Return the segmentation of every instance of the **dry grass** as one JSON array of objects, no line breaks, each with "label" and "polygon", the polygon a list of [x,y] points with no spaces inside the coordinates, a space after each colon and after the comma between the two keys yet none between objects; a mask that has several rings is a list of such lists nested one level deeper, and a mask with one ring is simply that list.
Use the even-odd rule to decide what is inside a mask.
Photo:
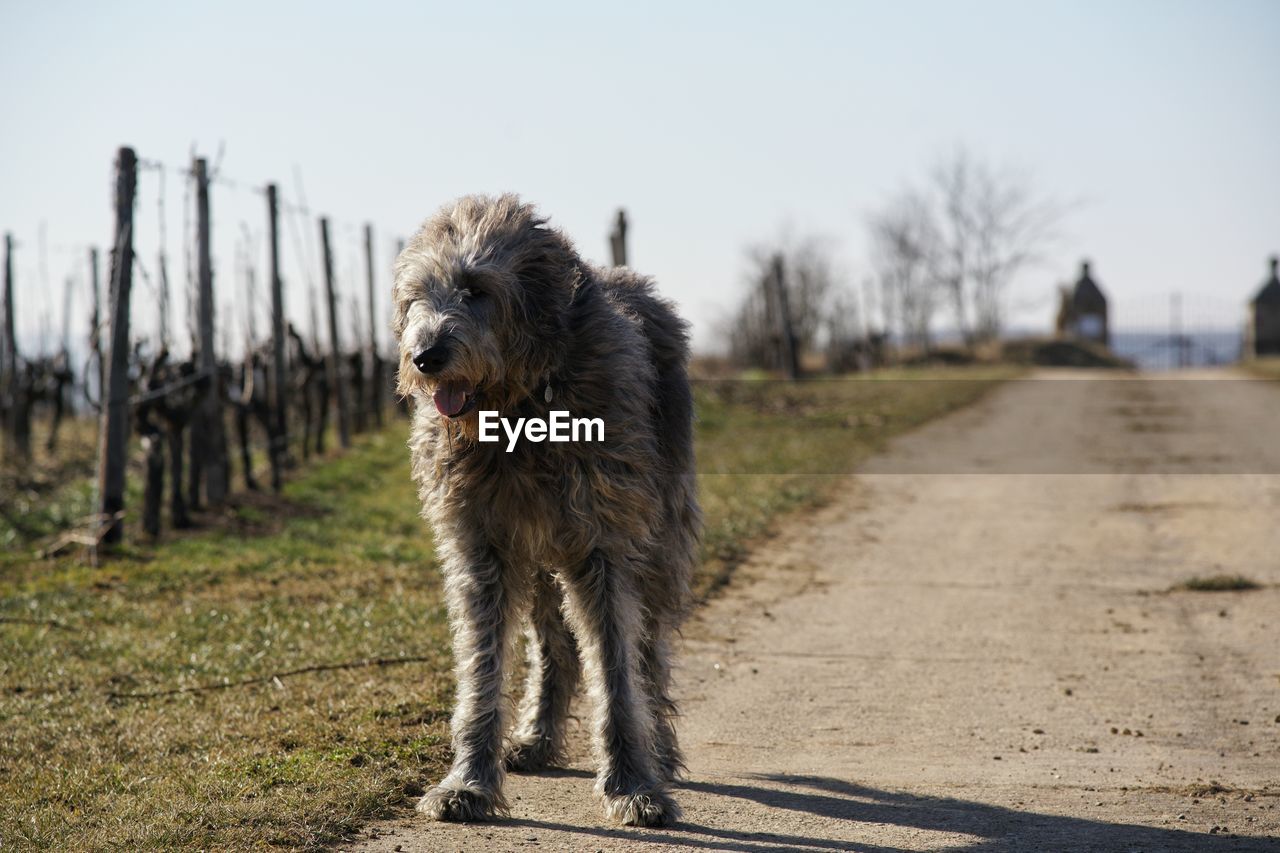
[{"label": "dry grass", "polygon": [[[37,848],[164,847],[236,849],[264,844],[309,849],[333,843],[369,819],[391,812],[438,775],[448,759],[447,717],[452,691],[447,629],[432,549],[408,475],[404,424],[399,422],[382,433],[361,438],[353,451],[299,475],[280,498],[241,499],[204,530],[151,546],[132,546],[101,568],[31,558],[35,542],[19,539],[0,561],[0,846]],[[698,450],[707,523],[706,561],[698,583],[703,595],[725,581],[753,539],[766,534],[782,513],[820,501],[852,466],[880,447],[887,438],[977,397],[1008,372],[987,370],[917,373],[789,386],[764,381],[698,385]]]}]

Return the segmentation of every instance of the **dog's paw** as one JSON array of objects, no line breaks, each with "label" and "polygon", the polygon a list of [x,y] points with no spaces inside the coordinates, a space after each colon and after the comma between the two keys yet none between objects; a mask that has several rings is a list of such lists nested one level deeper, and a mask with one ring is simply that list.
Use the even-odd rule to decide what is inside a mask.
[{"label": "dog's paw", "polygon": [[499,815],[506,813],[506,805],[499,792],[470,788],[456,788],[437,785],[429,790],[419,801],[416,810],[433,820],[453,822],[476,822],[492,820]]},{"label": "dog's paw", "polygon": [[514,772],[534,772],[562,765],[562,756],[550,739],[541,737],[526,739],[516,739],[511,742],[504,759],[507,770]]},{"label": "dog's paw", "polygon": [[604,810],[607,818],[627,826],[648,827],[658,827],[672,824],[679,818],[681,813],[677,804],[665,791],[655,790],[653,791],[614,795],[604,794]]}]

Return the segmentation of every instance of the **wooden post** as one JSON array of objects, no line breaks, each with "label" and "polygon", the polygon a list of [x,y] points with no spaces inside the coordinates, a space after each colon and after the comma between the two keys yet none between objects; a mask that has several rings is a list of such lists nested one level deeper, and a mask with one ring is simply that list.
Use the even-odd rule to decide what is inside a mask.
[{"label": "wooden post", "polygon": [[5,251],[4,260],[3,302],[0,307],[3,312],[3,325],[0,329],[0,400],[6,402],[16,385],[16,372],[17,360],[13,313],[13,264],[12,260],[13,246],[12,234],[6,232],[4,240]]},{"label": "wooden post", "polygon": [[377,343],[377,328],[375,302],[375,283],[372,226],[366,223],[364,231],[364,244],[366,264],[369,336],[368,404],[372,412],[374,424],[379,428],[383,425],[382,416],[382,362]]},{"label": "wooden post", "polygon": [[778,253],[773,257],[772,274],[768,278],[773,292],[781,350],[781,366],[787,379],[795,381],[800,373],[795,335],[791,322],[783,258],[782,254]]},{"label": "wooden post", "polygon": [[175,529],[184,529],[191,526],[183,493],[185,451],[184,446],[184,432],[190,416],[189,404],[183,403],[181,413],[170,419],[168,424],[167,435],[170,469],[170,522]]},{"label": "wooden post", "polygon": [[158,253],[157,262],[158,287],[159,339],[161,349],[168,351],[170,343],[170,287],[167,272],[167,265],[165,253],[162,248]]},{"label": "wooden post", "polygon": [[16,341],[12,258],[13,240],[11,234],[6,233],[3,304],[4,308],[3,347],[0,371],[0,412],[7,406],[7,423],[8,445],[16,457],[23,459],[30,458],[30,409],[33,377],[20,364]]},{"label": "wooden post", "polygon": [[217,365],[211,261],[209,184],[206,159],[197,158],[194,163],[194,174],[197,187],[197,257],[199,356],[198,368],[205,376],[205,391],[196,423],[199,428],[201,466],[208,505],[217,506],[225,500],[228,486],[228,460],[221,400],[221,380]]},{"label": "wooden post", "polygon": [[627,251],[626,236],[628,224],[624,208],[617,211],[616,224],[610,236],[611,249],[614,266],[627,266]]},{"label": "wooden post", "polygon": [[311,286],[308,293],[309,330],[313,349],[319,358],[323,350],[320,341],[319,303],[318,288]]},{"label": "wooden post", "polygon": [[283,288],[279,270],[278,199],[278,190],[276,184],[269,184],[267,188],[270,278],[271,282],[272,306],[273,379],[274,387],[274,433],[271,437],[272,485],[274,491],[279,492],[282,487],[282,478],[288,450],[287,425],[288,401],[288,382],[287,377],[285,317],[283,302]]},{"label": "wooden post", "polygon": [[320,224],[323,252],[324,272],[327,298],[330,351],[328,360],[330,381],[335,390],[337,402],[340,444],[344,448],[350,447],[351,439],[350,415],[345,384],[342,375],[342,356],[337,317],[337,310],[328,218],[321,217]]},{"label": "wooden post", "polygon": [[129,429],[128,378],[130,347],[130,303],[133,262],[133,214],[136,185],[136,154],[131,148],[123,147],[118,152],[115,196],[116,216],[116,240],[112,258],[107,378],[101,406],[98,475],[100,522],[106,526],[99,540],[105,545],[117,544],[122,538],[123,524],[114,517],[124,509],[125,474]]},{"label": "wooden post", "polygon": [[61,340],[59,350],[65,359],[69,355],[70,345],[71,305],[75,281],[73,276],[67,276],[64,282],[63,316]]},{"label": "wooden post", "polygon": [[[89,260],[91,299],[91,310],[89,343],[96,366],[98,383],[97,390],[99,406],[105,401],[105,366],[102,355],[100,330],[101,318],[101,297],[99,277],[98,250],[92,246],[89,251]],[[85,385],[89,384],[89,378],[86,374]]]},{"label": "wooden post", "polygon": [[161,529],[161,509],[163,501],[163,486],[165,463],[165,447],[160,430],[153,424],[147,423],[142,438],[146,469],[142,518],[144,531],[153,538],[158,537]]},{"label": "wooden post", "polygon": [[352,411],[353,431],[358,434],[367,430],[369,415],[369,405],[365,343],[366,339],[359,297],[351,295],[349,316],[352,324],[353,350],[343,358],[343,363],[347,369],[345,375],[348,386],[348,397]]}]

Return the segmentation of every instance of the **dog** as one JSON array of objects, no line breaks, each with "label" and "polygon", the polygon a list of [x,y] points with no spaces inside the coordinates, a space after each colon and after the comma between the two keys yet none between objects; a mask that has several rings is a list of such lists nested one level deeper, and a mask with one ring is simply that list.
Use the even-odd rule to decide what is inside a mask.
[{"label": "dog", "polygon": [[[595,268],[532,206],[509,194],[497,197],[467,196],[447,205],[425,223],[396,259],[392,323],[399,349],[398,391],[413,401],[410,448],[413,474],[441,561],[456,663],[457,695],[452,721],[453,764],[446,777],[422,797],[417,809],[436,820],[475,821],[509,813],[502,791],[504,770],[533,771],[563,764],[569,706],[581,679],[594,705],[591,728],[598,773],[595,788],[608,818],[626,825],[661,826],[680,816],[669,786],[684,767],[674,725],[677,709],[671,693],[672,638],[691,605],[690,580],[702,535],[694,465],[692,396],[688,378],[689,328],[648,279],[626,268]],[[547,418],[552,410],[604,421],[601,442],[486,443],[479,440],[479,410],[509,418]],[[520,624],[527,625],[528,675],[513,732],[507,737],[504,680]]]}]

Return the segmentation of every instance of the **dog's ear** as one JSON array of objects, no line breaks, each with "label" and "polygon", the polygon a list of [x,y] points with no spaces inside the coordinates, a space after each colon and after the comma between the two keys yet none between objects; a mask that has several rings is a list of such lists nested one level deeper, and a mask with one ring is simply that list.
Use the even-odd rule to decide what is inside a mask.
[{"label": "dog's ear", "polygon": [[540,221],[532,228],[514,271],[520,283],[526,316],[537,328],[537,333],[545,339],[558,336],[563,332],[568,307],[575,287],[583,274],[583,264],[570,243],[560,232]]},{"label": "dog's ear", "polygon": [[537,220],[515,271],[526,289],[550,292],[559,290],[571,295],[581,269],[581,260],[566,237],[543,221]]},{"label": "dog's ear", "polygon": [[408,324],[408,313],[420,287],[419,283],[423,272],[421,264],[421,252],[412,254],[423,241],[423,232],[429,227],[425,224],[408,246],[401,251],[393,265],[392,308],[390,323],[393,332],[398,341]]}]

